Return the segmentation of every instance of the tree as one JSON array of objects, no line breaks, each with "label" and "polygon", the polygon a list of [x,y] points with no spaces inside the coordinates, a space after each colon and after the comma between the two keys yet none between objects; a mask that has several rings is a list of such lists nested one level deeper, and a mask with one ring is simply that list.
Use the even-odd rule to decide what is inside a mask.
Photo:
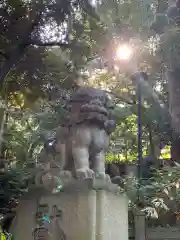
[{"label": "tree", "polygon": [[[179,55],[178,51],[179,47],[178,40],[179,42],[179,36],[178,31],[179,25],[179,19],[178,21],[179,16],[168,16],[170,17],[169,28],[169,36],[167,37],[167,41],[170,45],[171,51],[169,51],[169,58],[166,58],[167,70],[167,74],[169,89],[169,103],[170,109],[172,116],[172,128],[174,128],[176,132],[180,132],[179,126],[180,122],[179,114],[180,114],[179,108],[180,100],[180,92],[179,75],[180,69],[178,63],[177,65],[177,61],[179,61]],[[173,136],[172,147],[172,158],[177,161],[179,162],[180,160],[180,152],[179,148],[180,140],[175,136]],[[176,5],[175,6],[171,6],[171,2],[169,2],[169,8],[168,12],[170,13],[170,8],[172,12],[172,7],[176,12],[179,7],[180,1],[176,1]]]},{"label": "tree", "polygon": [[[178,10],[180,2],[177,0],[176,3],[169,1],[168,5],[166,1],[161,1],[158,9],[161,13],[161,20],[164,20],[159,22],[159,19],[156,19],[156,24],[153,25],[153,27],[161,36],[161,42],[162,42],[161,46],[163,62],[165,63],[165,69],[169,92],[169,105],[171,117],[171,127],[173,130],[172,145],[172,149],[171,153],[172,155],[172,159],[176,161],[180,161],[179,140],[179,125],[180,121],[179,116],[179,109],[178,107],[180,99],[179,98],[179,80],[178,82],[179,74],[179,64],[178,66],[179,59],[179,55],[178,51],[179,47],[179,19]],[[165,16],[165,12],[167,9],[167,19]],[[156,27],[161,25],[161,28]]]},{"label": "tree", "polygon": [[[70,50],[73,48],[80,51],[81,53],[82,45],[81,39],[77,40],[76,37],[81,36],[84,30],[83,22],[85,22],[87,18],[86,12],[90,13],[93,17],[97,17],[91,5],[86,1],[71,1],[69,0],[63,3],[62,1],[51,1],[47,0],[35,1],[34,0],[30,1],[19,0],[15,2],[10,0],[2,2],[1,6],[2,20],[0,26],[2,34],[0,43],[1,49],[1,73],[0,78],[2,83],[11,70],[14,69],[22,58],[26,50],[32,48],[35,50],[39,51],[39,47],[47,47],[58,46],[63,49]],[[78,19],[78,13],[80,19]]]}]

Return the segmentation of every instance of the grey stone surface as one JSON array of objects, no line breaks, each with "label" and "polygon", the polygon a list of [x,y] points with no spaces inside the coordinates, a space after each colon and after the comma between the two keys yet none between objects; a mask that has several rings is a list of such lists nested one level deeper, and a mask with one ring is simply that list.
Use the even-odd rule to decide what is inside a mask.
[{"label": "grey stone surface", "polygon": [[[53,193],[56,195],[63,193],[61,192],[71,193],[78,192],[82,192],[92,190],[106,190],[106,191],[118,194],[122,193],[122,189],[117,185],[110,182],[112,181],[108,181],[105,179],[101,179],[96,178],[92,179],[86,179],[84,180],[72,179],[69,181],[64,183],[60,192]],[[33,185],[29,188],[28,192],[21,198],[26,198],[26,199],[34,197],[34,196],[39,197],[43,195],[52,195],[52,191],[45,188],[43,186],[39,187]]]},{"label": "grey stone surface", "polygon": [[146,231],[145,217],[145,213],[137,209],[134,213],[134,217],[135,229],[135,239],[140,240],[146,240],[146,236],[145,229]]},{"label": "grey stone surface", "polygon": [[[109,183],[109,185],[103,183],[102,179],[94,180],[90,180],[80,181],[76,180],[71,182],[64,187],[61,192],[54,194],[47,190],[40,188],[31,188],[27,194],[21,199],[17,212],[17,216],[12,226],[11,231],[13,232],[15,239],[22,240],[33,240],[33,230],[37,225],[35,216],[39,205],[43,206],[48,205],[48,212],[46,215],[50,216],[51,222],[46,224],[46,228],[48,229],[48,236],[45,236],[44,239],[50,239],[57,240],[55,239],[78,240],[112,240],[116,239],[123,240],[128,240],[128,202],[125,196],[119,192],[119,189],[116,185]],[[58,209],[59,215],[55,214],[53,210],[54,205]]]}]

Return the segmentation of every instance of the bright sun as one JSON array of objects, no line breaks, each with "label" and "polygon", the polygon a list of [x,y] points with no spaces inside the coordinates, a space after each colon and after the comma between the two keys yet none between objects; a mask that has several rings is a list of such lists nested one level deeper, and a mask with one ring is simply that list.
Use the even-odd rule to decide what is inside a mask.
[{"label": "bright sun", "polygon": [[131,48],[129,46],[125,45],[122,45],[118,47],[116,51],[116,57],[120,60],[130,60],[128,59],[132,58],[133,53]]}]

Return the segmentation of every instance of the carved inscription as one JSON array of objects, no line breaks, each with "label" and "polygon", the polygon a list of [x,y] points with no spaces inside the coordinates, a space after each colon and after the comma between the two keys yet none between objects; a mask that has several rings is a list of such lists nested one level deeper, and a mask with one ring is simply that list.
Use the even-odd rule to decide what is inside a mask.
[{"label": "carved inscription", "polygon": [[[59,206],[53,205],[51,211],[48,210],[50,210],[48,206],[49,205],[43,204],[39,205],[36,213],[36,222],[37,226],[34,230],[34,240],[47,240],[49,235],[49,233],[48,228],[45,227],[45,223],[48,222],[48,224],[51,224],[51,221],[54,219],[58,220],[62,218],[62,210],[57,207]],[[59,231],[58,229],[59,235],[59,239],[66,239],[66,236],[64,232],[59,225]]]},{"label": "carved inscription", "polygon": [[43,240],[48,239],[48,229],[43,227],[38,227],[40,228],[36,228],[34,231],[34,240]]},{"label": "carved inscription", "polygon": [[52,209],[52,213],[51,217],[53,218],[54,217],[61,219],[62,217],[62,210],[61,210],[55,205],[53,205]]},{"label": "carved inscription", "polygon": [[36,214],[36,223],[41,226],[42,224],[43,226],[43,216],[48,215],[49,211],[49,209],[48,205],[44,204],[40,204],[42,205],[38,205],[38,208]]}]

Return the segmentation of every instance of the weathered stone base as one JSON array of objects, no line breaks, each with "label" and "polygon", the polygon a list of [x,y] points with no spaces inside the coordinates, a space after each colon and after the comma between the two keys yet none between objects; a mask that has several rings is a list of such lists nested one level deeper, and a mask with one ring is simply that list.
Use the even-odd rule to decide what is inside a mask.
[{"label": "weathered stone base", "polygon": [[[45,222],[44,227],[48,229],[48,233],[44,235],[44,238],[36,237],[36,239],[49,239],[58,240],[62,239],[71,240],[113,240],[117,239],[122,240],[128,240],[128,202],[126,198],[119,190],[117,186],[109,183],[103,184],[103,181],[97,180],[92,180],[76,181],[74,180],[66,185],[62,190],[62,192],[54,194],[42,189],[32,189],[24,196],[19,205],[17,212],[17,216],[12,226],[11,230],[14,235],[15,240],[30,240],[34,239],[34,230],[38,225],[39,213],[37,216],[38,206],[40,207],[40,211],[45,213],[41,215],[48,215],[51,223]],[[46,214],[46,207],[48,212]]]}]

